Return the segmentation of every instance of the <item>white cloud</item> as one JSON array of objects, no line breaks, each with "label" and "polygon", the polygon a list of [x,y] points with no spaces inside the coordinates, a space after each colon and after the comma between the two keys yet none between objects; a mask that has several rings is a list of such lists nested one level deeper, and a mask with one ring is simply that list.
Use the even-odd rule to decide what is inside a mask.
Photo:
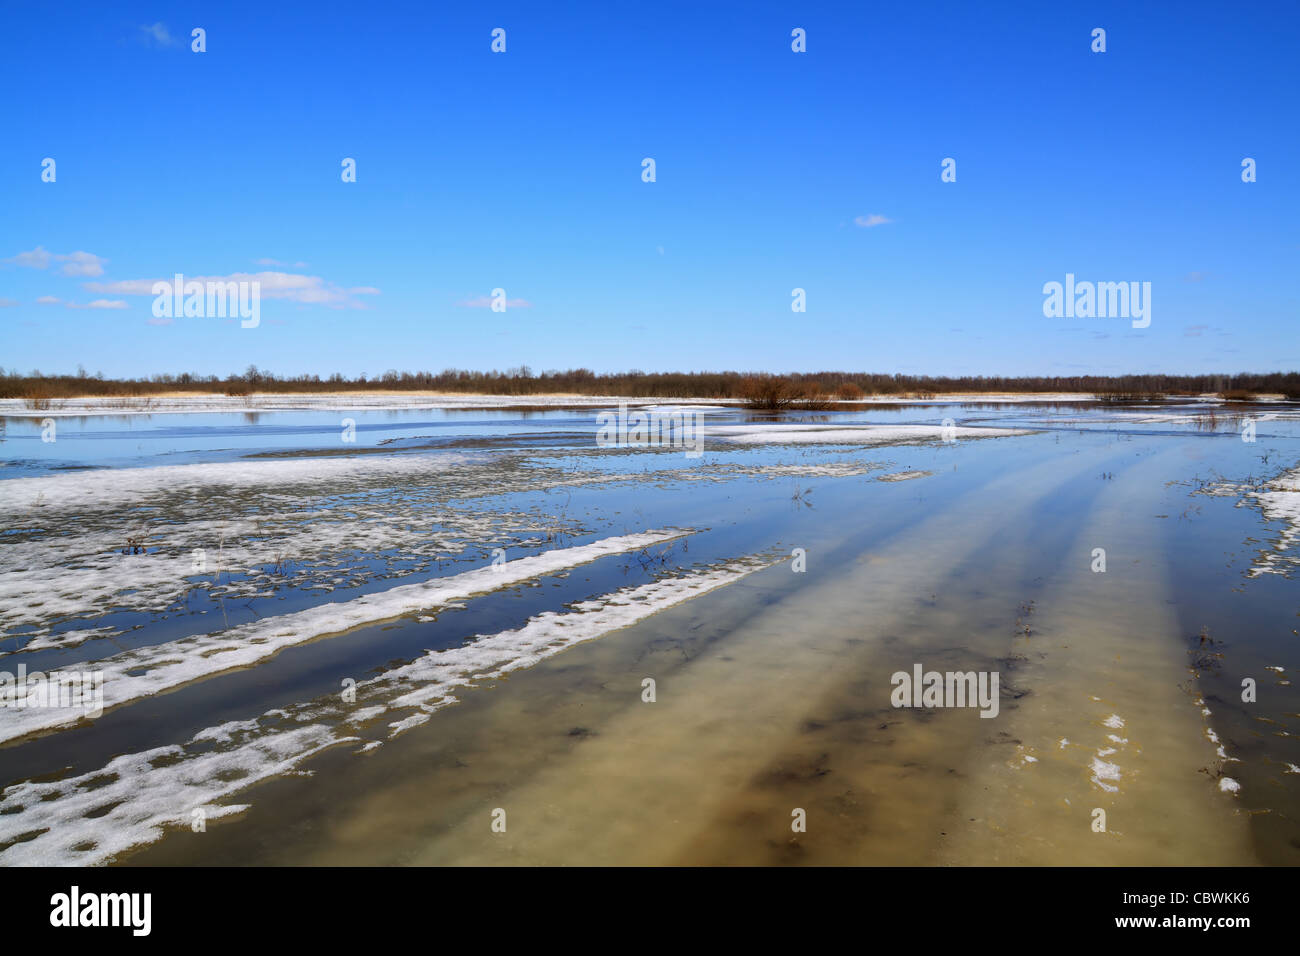
[{"label": "white cloud", "polygon": [[84,251],[77,251],[67,254],[53,254],[39,245],[33,250],[21,253],[2,261],[27,268],[44,269],[48,268],[52,262],[62,263],[60,271],[65,276],[98,276],[104,273],[103,264],[109,260]]},{"label": "white cloud", "polygon": [[894,221],[882,215],[876,214],[872,214],[868,216],[859,216],[854,219],[855,224],[861,227],[868,228],[883,224],[888,224]]},{"label": "white cloud", "polygon": [[[457,303],[458,307],[477,308],[490,308],[494,300],[487,296],[478,296],[478,297]],[[523,299],[509,299],[505,301],[506,308],[527,308],[532,307],[532,303]]]},{"label": "white cloud", "polygon": [[107,260],[84,251],[77,251],[64,256],[55,256],[55,259],[63,262],[61,269],[62,274],[69,276],[100,276],[104,273],[103,264]]},{"label": "white cloud", "polygon": [[[172,282],[171,278],[158,280],[152,279],[124,280],[118,280],[106,282],[92,282],[82,284],[88,291],[124,295],[153,295],[152,288],[155,282]],[[185,281],[189,281],[189,276]]]},{"label": "white cloud", "polygon": [[161,21],[154,24],[140,27],[146,36],[161,46],[168,46],[172,45],[176,42],[165,25]]},{"label": "white cloud", "polygon": [[97,299],[87,303],[78,303],[64,300],[54,296],[41,296],[36,300],[39,305],[64,305],[69,308],[76,309],[124,309],[128,307],[127,303],[122,300]]},{"label": "white cloud", "polygon": [[20,303],[15,300],[13,300],[6,298],[0,297],[0,308],[13,307],[18,306]]},{"label": "white cloud", "polygon": [[52,258],[51,254],[40,245],[33,250],[28,252],[22,252],[3,261],[14,264],[22,267],[44,269],[48,267]]},{"label": "white cloud", "polygon": [[85,304],[72,303],[68,303],[69,308],[86,309],[124,309],[128,307],[126,302],[122,300],[117,300],[97,299]]},{"label": "white cloud", "polygon": [[308,263],[300,261],[291,264],[272,258],[265,257],[255,260],[255,264],[265,267],[282,267],[300,269],[308,268]]},{"label": "white cloud", "polygon": [[[224,276],[183,276],[186,283],[194,281],[202,283],[255,282],[259,283],[259,296],[264,299],[276,299],[340,309],[350,308],[363,309],[367,307],[354,296],[381,294],[375,287],[360,287],[349,290],[327,281],[320,277],[269,271],[254,273],[234,273]],[[158,279],[141,279],[83,283],[85,289],[102,294],[153,296],[153,286],[159,282],[172,283],[174,276]]]}]

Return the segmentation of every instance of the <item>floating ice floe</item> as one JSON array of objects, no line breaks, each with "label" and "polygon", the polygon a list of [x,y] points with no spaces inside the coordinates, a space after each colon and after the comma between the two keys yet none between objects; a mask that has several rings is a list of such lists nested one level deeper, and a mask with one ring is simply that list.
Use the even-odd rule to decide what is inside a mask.
[{"label": "floating ice floe", "polygon": [[1099,757],[1094,757],[1091,764],[1092,776],[1092,782],[1104,790],[1111,792],[1117,792],[1119,788],[1117,784],[1121,777],[1121,770],[1118,764],[1104,761]]},{"label": "floating ice floe", "polygon": [[1266,573],[1289,574],[1300,564],[1300,513],[1300,469],[1295,469],[1268,481],[1262,485],[1230,482],[1220,482],[1202,489],[1200,493],[1215,496],[1241,496],[1237,506],[1252,503],[1259,507],[1265,521],[1278,522],[1283,526],[1272,549],[1261,551],[1248,574],[1253,577]]},{"label": "floating ice floe", "polygon": [[875,480],[887,482],[893,482],[911,480],[931,476],[932,472],[921,470],[914,470],[892,473],[880,476]]},{"label": "floating ice floe", "polygon": [[348,741],[322,726],[307,726],[252,741],[231,750],[189,754],[182,746],[172,745],[118,757],[99,770],[73,778],[49,782],[26,782],[7,787],[0,796],[0,844],[13,843],[0,853],[0,865],[16,866],[89,865],[106,862],[125,850],[159,839],[167,827],[190,827],[196,810],[201,810],[206,821],[246,810],[246,805],[217,807],[216,802],[261,781],[291,771],[303,760],[323,749]]}]

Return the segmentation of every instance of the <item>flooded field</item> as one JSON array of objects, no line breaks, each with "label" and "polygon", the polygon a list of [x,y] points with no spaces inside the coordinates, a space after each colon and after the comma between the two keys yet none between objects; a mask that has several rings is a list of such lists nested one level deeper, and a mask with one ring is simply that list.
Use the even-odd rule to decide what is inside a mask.
[{"label": "flooded field", "polygon": [[[684,411],[702,416],[699,448],[600,442],[602,402],[553,409],[376,407],[18,414],[4,419],[0,489],[0,864],[891,864],[1300,864],[1300,406],[1283,403],[1064,403],[868,403],[855,410],[764,415],[712,404]],[[83,676],[90,692],[73,701],[49,692],[60,674]]]}]

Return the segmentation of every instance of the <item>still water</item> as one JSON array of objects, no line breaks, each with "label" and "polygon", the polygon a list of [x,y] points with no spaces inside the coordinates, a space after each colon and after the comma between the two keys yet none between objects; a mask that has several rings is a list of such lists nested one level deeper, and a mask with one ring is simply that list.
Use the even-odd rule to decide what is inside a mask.
[{"label": "still water", "polygon": [[[0,709],[0,864],[1295,864],[1300,861],[1300,593],[1295,526],[1258,499],[1300,466],[1300,412],[1284,406],[1247,407],[1207,422],[1203,406],[916,405],[773,416],[713,409],[702,457],[667,448],[598,448],[596,410],[391,410],[163,414],[58,418],[52,443],[37,419],[6,419],[0,487],[0,672],[103,672],[104,712],[91,719],[57,708]],[[998,675],[996,715],[968,706],[894,706],[895,674],[926,672]],[[791,423],[818,429],[922,425],[916,436],[825,441],[762,429]],[[932,435],[945,418],[962,428],[956,441]]]}]

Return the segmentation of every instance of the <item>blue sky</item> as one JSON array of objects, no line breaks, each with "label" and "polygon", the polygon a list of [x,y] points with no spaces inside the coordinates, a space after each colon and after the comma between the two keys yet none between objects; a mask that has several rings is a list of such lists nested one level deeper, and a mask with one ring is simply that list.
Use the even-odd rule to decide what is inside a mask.
[{"label": "blue sky", "polygon": [[[943,374],[1098,374],[1300,369],[1300,228],[1298,216],[1300,4],[822,4],[712,3],[440,4],[231,3],[6,4],[0,40],[4,143],[0,153],[0,365],[25,371],[101,370],[105,375],[239,371],[251,364],[285,374],[464,368],[859,370]],[[159,322],[139,284],[179,273],[194,277],[266,272],[264,288],[297,287],[263,300],[258,328],[209,317]],[[1042,286],[1069,273],[1081,280],[1151,282],[1151,327],[1136,331],[1125,318],[1044,318]],[[478,305],[497,287],[512,304],[503,315]],[[191,28],[206,30],[207,53],[190,51]],[[1241,182],[1242,158],[1257,160],[1258,182]],[[357,183],[341,182],[342,158],[356,158]],[[807,313],[791,313],[792,288],[806,289]],[[957,182],[939,181],[944,157],[957,160]],[[490,52],[492,28],[506,29],[506,53]],[[793,28],[807,30],[807,53],[791,52]],[[56,182],[41,182],[42,158],[56,159]],[[1093,28],[1106,29],[1106,53],[1091,52]],[[657,182],[641,181],[643,157],[655,158]]]}]

